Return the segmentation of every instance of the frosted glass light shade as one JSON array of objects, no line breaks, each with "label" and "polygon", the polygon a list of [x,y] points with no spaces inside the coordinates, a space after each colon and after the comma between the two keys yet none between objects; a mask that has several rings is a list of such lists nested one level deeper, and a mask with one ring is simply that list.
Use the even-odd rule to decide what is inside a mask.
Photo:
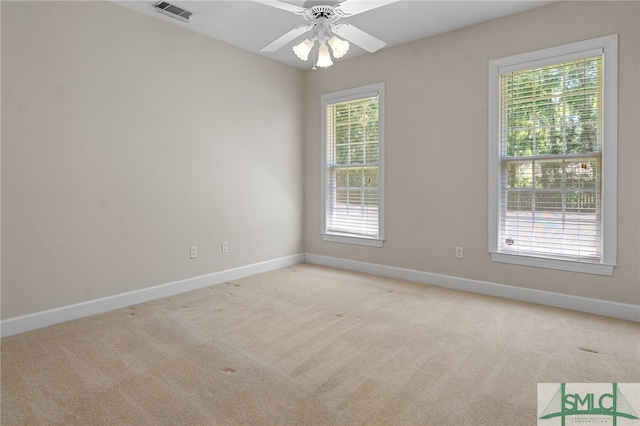
[{"label": "frosted glass light shade", "polygon": [[332,50],[334,58],[338,59],[344,56],[348,52],[349,48],[349,44],[346,40],[342,40],[334,36],[329,40],[329,44]]},{"label": "frosted glass light shade", "polygon": [[333,65],[333,63],[330,56],[329,50],[327,45],[323,43],[323,44],[320,45],[318,55],[318,59],[316,63],[316,66],[321,67],[328,67],[332,65]]},{"label": "frosted glass light shade", "polygon": [[314,45],[313,40],[305,39],[304,41],[297,45],[292,48],[294,52],[298,58],[304,61],[308,61],[308,56]]}]

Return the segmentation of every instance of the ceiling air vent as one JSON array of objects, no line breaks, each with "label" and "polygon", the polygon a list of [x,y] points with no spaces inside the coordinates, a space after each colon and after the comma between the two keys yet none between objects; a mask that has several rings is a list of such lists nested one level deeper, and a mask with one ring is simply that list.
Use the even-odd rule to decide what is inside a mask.
[{"label": "ceiling air vent", "polygon": [[172,5],[166,2],[161,2],[155,5],[157,11],[171,17],[175,18],[184,22],[189,22],[190,17],[192,13],[174,5]]}]

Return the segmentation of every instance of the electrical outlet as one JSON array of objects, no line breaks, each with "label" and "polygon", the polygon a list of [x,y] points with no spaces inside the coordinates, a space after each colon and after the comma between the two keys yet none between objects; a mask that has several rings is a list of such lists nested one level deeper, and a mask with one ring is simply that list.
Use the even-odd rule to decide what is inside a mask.
[{"label": "electrical outlet", "polygon": [[222,253],[227,253],[229,251],[228,242],[222,242],[222,249],[221,247]]},{"label": "electrical outlet", "polygon": [[196,246],[192,246],[191,248],[190,246],[190,258],[193,259],[197,257],[197,248]]},{"label": "electrical outlet", "polygon": [[463,248],[461,247],[456,247],[455,250],[455,255],[457,259],[463,259]]}]

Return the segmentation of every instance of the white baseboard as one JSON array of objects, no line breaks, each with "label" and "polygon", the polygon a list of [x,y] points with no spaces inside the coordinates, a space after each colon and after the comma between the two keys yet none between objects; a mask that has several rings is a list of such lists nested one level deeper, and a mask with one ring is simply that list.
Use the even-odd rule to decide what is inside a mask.
[{"label": "white baseboard", "polygon": [[640,306],[550,292],[469,279],[376,264],[336,258],[320,255],[305,253],[305,262],[359,272],[438,286],[453,289],[533,303],[634,321],[640,322]]},{"label": "white baseboard", "polygon": [[304,262],[432,285],[533,303],[640,322],[640,306],[530,289],[401,268],[306,253],[289,256],[174,282],[62,307],[8,319],[0,321],[0,337],[5,337],[138,304],[167,297],[282,268]]},{"label": "white baseboard", "polygon": [[21,316],[0,321],[0,337],[5,337],[61,323],[115,310],[138,304],[195,290],[261,273],[270,271],[294,265],[304,261],[304,254],[298,254],[254,264],[178,281],[80,303]]}]

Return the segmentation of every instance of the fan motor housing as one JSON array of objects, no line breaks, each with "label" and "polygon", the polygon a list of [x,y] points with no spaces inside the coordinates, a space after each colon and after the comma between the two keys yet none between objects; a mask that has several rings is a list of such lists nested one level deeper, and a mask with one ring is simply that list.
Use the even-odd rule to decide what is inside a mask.
[{"label": "fan motor housing", "polygon": [[330,18],[334,16],[335,14],[334,6],[324,5],[317,5],[310,8],[313,17],[316,18],[322,17],[326,18]]}]

